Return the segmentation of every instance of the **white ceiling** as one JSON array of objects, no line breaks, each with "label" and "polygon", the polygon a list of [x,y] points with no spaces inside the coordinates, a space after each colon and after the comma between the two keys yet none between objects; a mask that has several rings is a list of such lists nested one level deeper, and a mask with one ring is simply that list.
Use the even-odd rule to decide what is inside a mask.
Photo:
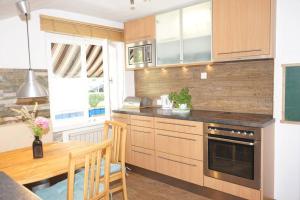
[{"label": "white ceiling", "polygon": [[[83,14],[91,16],[113,20],[123,22],[132,19],[153,14],[183,6],[195,3],[202,0],[135,0],[136,9],[132,10],[130,8],[130,0],[29,0],[31,9],[32,11],[42,9],[54,9]],[[18,15],[15,5],[16,0],[0,0],[0,19],[12,17]]]}]

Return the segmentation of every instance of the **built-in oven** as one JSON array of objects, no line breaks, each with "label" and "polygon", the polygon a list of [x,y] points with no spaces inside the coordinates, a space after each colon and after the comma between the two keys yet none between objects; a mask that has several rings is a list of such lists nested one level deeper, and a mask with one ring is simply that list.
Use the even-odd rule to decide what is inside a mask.
[{"label": "built-in oven", "polygon": [[260,189],[261,184],[260,180],[261,158],[261,133],[259,128],[240,126],[235,126],[212,123],[206,123],[204,126],[204,174],[210,177],[237,184],[256,189]]},{"label": "built-in oven", "polygon": [[127,68],[139,68],[155,66],[155,58],[156,60],[155,53],[155,41],[153,40],[144,40],[146,41],[141,41],[133,43],[126,44],[126,62]]}]

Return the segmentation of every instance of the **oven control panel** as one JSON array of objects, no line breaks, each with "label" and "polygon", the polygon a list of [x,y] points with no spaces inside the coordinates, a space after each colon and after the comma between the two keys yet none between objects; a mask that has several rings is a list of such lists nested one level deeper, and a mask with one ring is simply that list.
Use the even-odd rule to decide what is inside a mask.
[{"label": "oven control panel", "polygon": [[235,126],[222,124],[210,123],[206,123],[204,126],[204,133],[209,134],[218,135],[222,135],[232,137],[246,138],[253,139],[260,139],[260,130],[259,128],[240,126]]}]

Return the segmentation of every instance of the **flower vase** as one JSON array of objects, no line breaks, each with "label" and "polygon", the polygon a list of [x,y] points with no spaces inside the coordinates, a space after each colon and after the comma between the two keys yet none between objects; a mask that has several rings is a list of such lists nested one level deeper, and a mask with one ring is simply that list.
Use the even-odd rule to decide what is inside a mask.
[{"label": "flower vase", "polygon": [[32,145],[33,154],[33,158],[35,159],[39,158],[43,158],[43,149],[42,142],[39,137],[40,136],[34,136],[35,138]]}]

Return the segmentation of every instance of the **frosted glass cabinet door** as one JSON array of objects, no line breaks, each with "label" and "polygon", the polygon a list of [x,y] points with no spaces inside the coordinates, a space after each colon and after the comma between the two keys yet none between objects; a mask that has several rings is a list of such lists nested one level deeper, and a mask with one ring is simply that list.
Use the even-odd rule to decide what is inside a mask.
[{"label": "frosted glass cabinet door", "polygon": [[183,59],[184,63],[189,63],[203,61],[211,61],[211,43],[212,21],[212,11],[211,0],[203,0],[199,4],[188,7],[182,9],[182,28],[183,50]]},{"label": "frosted glass cabinet door", "polygon": [[180,62],[180,41],[181,37],[180,30],[180,10],[176,10],[174,11],[173,11],[162,14],[156,16],[156,47],[157,65],[170,64],[176,64]]}]

